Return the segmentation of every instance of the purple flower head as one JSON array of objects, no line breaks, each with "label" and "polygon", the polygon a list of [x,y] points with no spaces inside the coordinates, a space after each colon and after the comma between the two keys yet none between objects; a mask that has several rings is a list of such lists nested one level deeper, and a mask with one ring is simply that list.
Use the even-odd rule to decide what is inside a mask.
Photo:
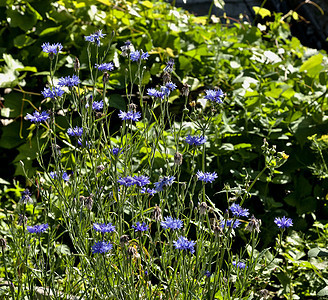
[{"label": "purple flower head", "polygon": [[164,72],[168,73],[172,73],[173,72],[174,60],[172,59],[171,58],[164,69]]},{"label": "purple flower head", "polygon": [[56,172],[52,171],[49,173],[49,176],[53,179],[57,178],[57,176]]},{"label": "purple flower head", "polygon": [[147,60],[149,57],[150,56],[148,52],[146,52],[140,51],[142,52],[141,57],[142,60]]},{"label": "purple flower head", "polygon": [[163,99],[164,99],[165,95],[163,92],[159,91],[154,88],[151,88],[147,89],[147,94],[152,97]]},{"label": "purple flower head", "polygon": [[243,262],[239,261],[239,262],[234,261],[233,260],[232,265],[238,267],[236,268],[245,269],[246,268],[246,264]]},{"label": "purple flower head", "polygon": [[107,34],[103,34],[102,31],[103,30],[100,30],[96,32],[95,33],[90,35],[91,36],[85,36],[85,40],[92,43],[96,43],[97,46],[100,46],[100,39],[104,37]]},{"label": "purple flower head", "polygon": [[110,63],[105,63],[98,65],[100,64],[95,64],[95,67],[100,71],[113,71],[114,69],[114,65],[111,61]]},{"label": "purple flower head", "polygon": [[102,241],[95,243],[92,247],[92,253],[94,254],[98,253],[100,254],[109,252],[112,248],[113,246],[109,241],[108,243],[104,241]]},{"label": "purple flower head", "polygon": [[112,150],[112,154],[116,156],[117,156],[122,153],[124,152],[122,150],[123,148],[114,147]]},{"label": "purple flower head", "polygon": [[101,224],[103,223],[94,223],[93,225],[93,229],[104,234],[105,233],[110,233],[115,231],[115,226],[112,225],[112,223],[104,224],[106,223]]},{"label": "purple flower head", "polygon": [[238,227],[241,223],[238,219],[234,220],[235,219],[227,219],[225,222],[224,220],[220,222],[220,227],[223,228],[226,226],[227,227],[231,227],[232,225],[234,229]]},{"label": "purple flower head", "polygon": [[132,228],[136,229],[135,230],[135,232],[139,232],[138,231],[140,232],[149,230],[148,229],[148,225],[144,222],[141,224],[140,222],[136,222],[136,225],[132,225]]},{"label": "purple flower head", "polygon": [[141,117],[141,113],[139,112],[127,111],[129,112],[124,112],[120,110],[120,113],[118,115],[122,120],[126,120],[139,121],[139,120]]},{"label": "purple flower head", "polygon": [[81,137],[83,133],[83,128],[81,127],[77,127],[77,126],[74,128],[70,128],[67,130],[67,134],[70,136],[77,136]]},{"label": "purple flower head", "polygon": [[150,194],[148,195],[153,196],[157,191],[155,189],[147,188],[143,187],[145,188],[143,188],[140,190],[140,194]]},{"label": "purple flower head", "polygon": [[233,215],[237,217],[248,217],[249,215],[248,209],[243,209],[239,204],[235,204],[235,203],[231,205],[230,209]]},{"label": "purple flower head", "polygon": [[53,44],[51,46],[49,42],[48,42],[46,43],[45,43],[41,45],[42,49],[43,52],[51,54],[56,54],[60,52],[62,50],[63,46],[59,43]]},{"label": "purple flower head", "polygon": [[196,174],[198,178],[198,180],[202,181],[206,183],[210,182],[211,183],[218,177],[216,173],[216,172],[211,173],[207,172],[203,173],[202,171],[198,171]]},{"label": "purple flower head", "polygon": [[66,182],[68,182],[70,178],[70,177],[65,171],[62,176],[62,179]]},{"label": "purple flower head", "polygon": [[206,94],[207,95],[203,98],[217,103],[222,103],[222,99],[224,98],[224,94],[221,89],[217,89],[219,90],[205,90]]},{"label": "purple flower head", "polygon": [[61,86],[71,87],[76,86],[80,83],[80,80],[78,76],[76,75],[71,76],[73,77],[67,76],[68,77],[63,77],[59,78],[58,85]]},{"label": "purple flower head", "polygon": [[187,143],[192,146],[199,146],[205,143],[206,141],[206,137],[202,136],[192,136],[188,135],[185,140],[186,142]]},{"label": "purple flower head", "polygon": [[159,181],[154,183],[155,187],[156,192],[163,191],[164,187],[171,186],[173,184],[175,177],[173,176],[169,177],[171,176],[164,176],[164,177],[159,180]]},{"label": "purple flower head", "polygon": [[85,147],[90,148],[91,146],[91,144],[87,141],[83,141],[82,138],[78,138],[77,142],[80,147]]},{"label": "purple flower head", "polygon": [[29,114],[29,112],[26,116],[26,119],[32,122],[43,122],[47,120],[48,118],[49,120],[49,115],[48,113],[44,111],[40,113],[37,111],[36,111],[32,114],[34,115]]},{"label": "purple flower head", "polygon": [[54,88],[44,88],[44,89],[41,93],[45,98],[49,98],[54,99],[57,97],[61,97],[65,92],[60,87],[56,87]]},{"label": "purple flower head", "polygon": [[136,175],[134,176],[120,177],[118,181],[119,184],[121,185],[128,186],[126,187],[135,185],[141,187],[150,183],[149,177],[143,175],[137,176]]},{"label": "purple flower head", "polygon": [[43,224],[32,226],[27,226],[27,231],[30,233],[35,233],[39,234],[42,233],[48,229],[49,225],[46,223],[47,224]]},{"label": "purple flower head", "polygon": [[173,243],[176,249],[181,250],[189,250],[192,255],[195,251],[194,247],[196,243],[197,242],[192,241],[188,241],[186,237],[180,236],[177,241],[174,241]]},{"label": "purple flower head", "polygon": [[166,83],[165,87],[166,85],[166,89],[167,88],[171,91],[175,90],[177,88],[176,84],[175,84],[170,81],[171,82]]},{"label": "purple flower head", "polygon": [[140,52],[141,51],[137,50],[135,51],[134,51],[130,53],[130,57],[131,61],[138,61],[140,58]]},{"label": "purple flower head", "polygon": [[160,89],[161,90],[159,94],[159,95],[163,95],[167,97],[169,97],[169,96],[171,92],[170,88],[169,88],[166,86],[161,86]]},{"label": "purple flower head", "polygon": [[170,229],[174,230],[181,229],[183,226],[183,221],[182,221],[178,219],[174,219],[171,217],[166,217],[165,216],[164,221],[161,222],[161,226],[165,229]]},{"label": "purple flower head", "polygon": [[208,270],[204,272],[204,275],[208,278],[212,276],[210,275],[212,275],[210,271],[208,271]]},{"label": "purple flower head", "polygon": [[96,111],[102,110],[104,105],[103,100],[99,101],[94,101],[92,104],[92,109]]},{"label": "purple flower head", "polygon": [[282,218],[277,217],[274,221],[280,229],[283,229],[293,226],[293,223],[291,218],[286,218],[284,215]]},{"label": "purple flower head", "polygon": [[33,200],[32,200],[30,191],[27,189],[26,188],[22,194],[22,198],[21,196],[20,202],[24,204],[33,203]]}]

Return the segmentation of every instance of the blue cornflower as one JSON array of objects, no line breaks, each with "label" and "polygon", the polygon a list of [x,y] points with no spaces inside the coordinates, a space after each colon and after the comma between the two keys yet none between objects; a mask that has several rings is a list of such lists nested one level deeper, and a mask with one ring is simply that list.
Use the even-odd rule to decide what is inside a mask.
[{"label": "blue cornflower", "polygon": [[216,90],[218,91],[214,90],[205,90],[206,94],[207,95],[203,98],[217,103],[222,103],[222,99],[224,98],[224,94],[222,90],[220,89]]},{"label": "blue cornflower", "polygon": [[198,146],[199,146],[205,143],[206,141],[206,137],[202,136],[194,136],[188,135],[185,140],[189,145]]},{"label": "blue cornflower", "polygon": [[233,260],[232,265],[236,266],[236,267],[241,269],[245,269],[246,265],[244,262],[239,261],[239,262],[234,261]]},{"label": "blue cornflower", "polygon": [[45,111],[41,112],[41,114],[37,111],[36,111],[32,114],[34,115],[29,114],[29,112],[26,116],[26,119],[32,122],[42,122],[47,120],[48,118],[49,120],[49,114],[46,112]]},{"label": "blue cornflower", "polygon": [[170,229],[174,230],[181,229],[183,226],[183,221],[178,219],[174,219],[171,217],[166,217],[165,216],[164,221],[161,222],[161,226],[165,229]]},{"label": "blue cornflower", "polygon": [[143,60],[147,60],[149,57],[150,56],[148,52],[143,52],[142,50],[141,59]]},{"label": "blue cornflower", "polygon": [[209,278],[212,274],[211,273],[211,272],[207,270],[207,271],[204,272],[204,275]]},{"label": "blue cornflower", "polygon": [[66,92],[59,87],[53,87],[51,88],[44,88],[44,90],[40,93],[46,98],[50,97],[48,98],[55,99],[56,97],[60,97]]},{"label": "blue cornflower", "polygon": [[112,154],[116,156],[122,153],[123,153],[122,150],[123,148],[114,147],[112,150]]},{"label": "blue cornflower", "polygon": [[27,189],[26,188],[22,194],[22,198],[21,196],[20,202],[24,204],[33,203],[33,200],[32,200],[30,191]]},{"label": "blue cornflower", "polygon": [[235,203],[231,205],[230,209],[233,215],[237,217],[241,217],[242,216],[244,217],[248,217],[249,213],[248,211],[250,210],[247,209],[243,209],[239,204],[235,204]]},{"label": "blue cornflower", "polygon": [[113,71],[114,69],[114,65],[111,61],[110,63],[105,63],[98,65],[100,64],[95,64],[95,67],[100,71]]},{"label": "blue cornflower", "polygon": [[57,178],[57,176],[56,172],[52,171],[49,173],[49,176],[53,179]]},{"label": "blue cornflower", "polygon": [[103,100],[99,101],[94,101],[92,104],[92,109],[97,111],[102,110],[104,105]]},{"label": "blue cornflower", "polygon": [[140,58],[140,52],[141,51],[137,50],[135,51],[134,51],[130,53],[130,57],[131,61],[138,61]]},{"label": "blue cornflower", "polygon": [[70,128],[67,130],[67,134],[70,136],[80,136],[78,137],[82,136],[83,132],[83,128],[81,127],[77,127],[77,126],[74,128]]},{"label": "blue cornflower", "polygon": [[121,185],[123,185],[129,187],[127,186],[131,186],[135,184],[135,181],[133,177],[132,176],[129,176],[125,177],[121,177],[116,181]]},{"label": "blue cornflower", "polygon": [[92,247],[92,253],[94,254],[98,253],[100,254],[108,252],[112,249],[113,245],[109,242],[108,243],[104,241],[102,241],[95,243]]},{"label": "blue cornflower", "polygon": [[92,145],[87,141],[83,141],[80,137],[77,141],[78,145],[81,147],[88,147],[88,148]]},{"label": "blue cornflower", "polygon": [[100,47],[100,39],[104,37],[107,34],[103,34],[102,31],[103,30],[100,30],[96,32],[95,33],[90,35],[91,36],[85,36],[85,40],[92,43],[96,43],[98,47],[99,45]]},{"label": "blue cornflower", "polygon": [[101,224],[103,223],[94,223],[93,225],[93,229],[104,234],[104,233],[108,233],[116,231],[115,230],[115,226],[112,225],[112,223],[104,224],[106,223]]},{"label": "blue cornflower", "polygon": [[291,218],[286,218],[284,215],[282,218],[277,217],[274,221],[280,229],[283,229],[293,226],[293,223]]},{"label": "blue cornflower", "polygon": [[164,72],[168,73],[172,73],[173,72],[174,60],[172,59],[171,58],[164,69]]},{"label": "blue cornflower", "polygon": [[171,91],[175,90],[177,87],[177,85],[170,81],[171,82],[166,83],[165,87],[166,85],[166,89],[167,88]]},{"label": "blue cornflower", "polygon": [[66,182],[68,182],[70,178],[68,174],[65,172],[64,172],[62,176],[62,179]]},{"label": "blue cornflower", "polygon": [[145,187],[141,189],[140,192],[142,194],[150,194],[148,195],[152,196],[158,191],[154,190],[156,189],[146,188]]},{"label": "blue cornflower", "polygon": [[120,113],[118,115],[122,120],[126,120],[139,121],[139,120],[141,117],[141,113],[139,112],[127,111],[129,112],[124,112],[120,110]]},{"label": "blue cornflower", "polygon": [[207,172],[203,173],[202,171],[198,171],[196,174],[196,175],[198,178],[198,180],[200,180],[206,183],[208,182],[212,183],[218,176],[217,176],[216,172],[210,173],[211,172]]},{"label": "blue cornflower", "polygon": [[160,182],[156,182],[154,183],[155,187],[155,190],[159,192],[159,191],[163,191],[164,187],[169,186],[171,186],[173,184],[175,177],[173,176],[169,177],[171,176],[165,176],[158,181]]},{"label": "blue cornflower", "polygon": [[48,42],[46,43],[45,43],[41,45],[42,49],[43,52],[51,54],[56,54],[62,50],[63,46],[59,43],[53,44],[51,46],[49,42]]},{"label": "blue cornflower", "polygon": [[136,225],[132,225],[132,228],[136,229],[135,230],[135,232],[139,232],[138,231],[140,232],[149,230],[148,229],[148,225],[144,222],[141,224],[140,222],[136,222]]},{"label": "blue cornflower", "polygon": [[188,241],[186,237],[180,236],[177,241],[174,241],[173,243],[176,249],[181,250],[189,250],[192,255],[195,251],[194,247],[196,243],[197,242],[192,241]]},{"label": "blue cornflower", "polygon": [[73,77],[67,76],[68,77],[63,77],[59,78],[58,83],[59,86],[65,86],[70,87],[77,86],[80,82],[80,80],[78,76],[76,75],[71,76]]},{"label": "blue cornflower", "polygon": [[133,177],[135,181],[135,185],[140,186],[138,187],[142,187],[150,183],[149,177],[147,176],[141,175],[139,176],[135,176]]},{"label": "blue cornflower", "polygon": [[49,225],[46,223],[47,224],[43,224],[32,226],[27,226],[27,231],[30,233],[38,233],[38,234],[42,233],[48,229]]},{"label": "blue cornflower", "polygon": [[161,86],[160,89],[161,90],[158,95],[160,96],[163,95],[167,97],[169,97],[169,96],[171,92],[170,88],[169,88],[166,86]]},{"label": "blue cornflower", "polygon": [[147,94],[152,97],[164,99],[165,94],[161,91],[159,91],[154,88],[148,88],[147,90]]},{"label": "blue cornflower", "polygon": [[229,227],[233,226],[233,228],[237,228],[241,223],[238,219],[234,220],[235,219],[227,219],[226,221],[224,220],[220,222],[220,227],[223,228],[226,226]]}]

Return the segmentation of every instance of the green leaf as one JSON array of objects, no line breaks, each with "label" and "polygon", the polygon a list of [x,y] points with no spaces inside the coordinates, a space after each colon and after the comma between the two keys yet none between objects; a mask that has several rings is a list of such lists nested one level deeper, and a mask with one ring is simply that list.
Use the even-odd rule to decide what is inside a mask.
[{"label": "green leaf", "polygon": [[271,16],[271,12],[267,9],[256,6],[254,6],[252,7],[255,13],[255,14],[259,14],[262,18],[265,18],[267,16]]},{"label": "green leaf", "polygon": [[15,47],[19,48],[20,49],[28,46],[34,43],[36,40],[31,38],[30,36],[23,34],[22,35],[18,35],[15,39],[14,37],[14,43]]},{"label": "green leaf", "polygon": [[313,77],[314,77],[321,72],[320,71],[325,67],[322,66],[323,56],[321,53],[318,54],[311,57],[306,61],[304,62],[300,68],[300,72],[306,72],[308,76]]},{"label": "green leaf", "polygon": [[311,257],[324,257],[328,256],[328,251],[327,249],[323,249],[319,247],[315,247],[317,248],[313,248],[308,251],[308,256]]},{"label": "green leaf", "polygon": [[326,286],[326,287],[320,290],[317,294],[317,296],[322,297],[324,296],[328,296],[328,286]]},{"label": "green leaf", "polygon": [[117,94],[111,94],[109,98],[109,106],[115,108],[122,110],[124,110],[126,109],[126,105],[125,101],[121,95]]},{"label": "green leaf", "polygon": [[63,26],[59,26],[57,27],[53,27],[47,28],[42,31],[39,36],[40,37],[47,35],[56,33],[60,32],[60,31],[62,27]]},{"label": "green leaf", "polygon": [[226,3],[222,0],[214,0],[213,2],[216,7],[220,9],[223,9],[225,4]]}]

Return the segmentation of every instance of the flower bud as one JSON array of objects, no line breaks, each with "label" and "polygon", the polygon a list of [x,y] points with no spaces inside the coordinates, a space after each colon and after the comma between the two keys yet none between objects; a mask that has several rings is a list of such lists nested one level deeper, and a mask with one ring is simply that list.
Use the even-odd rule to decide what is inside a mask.
[{"label": "flower bud", "polygon": [[153,219],[158,222],[162,220],[162,212],[159,206],[158,207],[156,203],[154,210],[153,211]]},{"label": "flower bud", "polygon": [[181,165],[183,160],[183,155],[181,153],[177,152],[174,154],[174,164],[179,165]]}]

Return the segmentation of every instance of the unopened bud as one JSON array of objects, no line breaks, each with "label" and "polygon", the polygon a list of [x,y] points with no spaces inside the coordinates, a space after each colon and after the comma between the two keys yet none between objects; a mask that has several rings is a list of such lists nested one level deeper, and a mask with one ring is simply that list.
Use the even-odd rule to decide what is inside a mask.
[{"label": "unopened bud", "polygon": [[189,85],[186,83],[185,83],[182,88],[181,91],[181,95],[184,96],[188,96],[189,94],[190,89],[190,85]]},{"label": "unopened bud", "polygon": [[205,215],[207,213],[207,209],[208,207],[206,203],[205,202],[201,202],[199,205],[199,211],[201,215]]},{"label": "unopened bud", "polygon": [[177,152],[174,154],[174,164],[179,165],[181,165],[183,160],[183,155],[181,153]]},{"label": "unopened bud", "polygon": [[109,82],[109,74],[106,72],[104,72],[102,80],[104,85]]},{"label": "unopened bud", "polygon": [[0,246],[2,249],[3,252],[7,246],[6,240],[4,238],[0,238]]},{"label": "unopened bud", "polygon": [[74,71],[77,72],[80,70],[80,63],[78,58],[76,56],[74,64]]},{"label": "unopened bud", "polygon": [[158,207],[156,203],[154,210],[153,211],[153,219],[158,222],[162,220],[162,212],[159,206]]},{"label": "unopened bud", "polygon": [[122,247],[127,244],[129,240],[130,240],[128,235],[123,235],[120,237],[120,241],[121,247]]}]

